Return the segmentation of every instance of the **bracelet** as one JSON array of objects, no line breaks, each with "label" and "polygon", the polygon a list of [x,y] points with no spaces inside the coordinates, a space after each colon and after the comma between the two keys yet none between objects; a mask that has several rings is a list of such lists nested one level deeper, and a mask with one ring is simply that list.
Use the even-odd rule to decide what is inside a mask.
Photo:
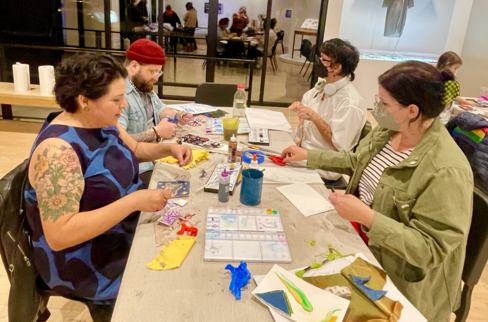
[{"label": "bracelet", "polygon": [[155,126],[153,127],[152,128],[155,133],[158,140],[161,139],[161,138],[158,133]]}]

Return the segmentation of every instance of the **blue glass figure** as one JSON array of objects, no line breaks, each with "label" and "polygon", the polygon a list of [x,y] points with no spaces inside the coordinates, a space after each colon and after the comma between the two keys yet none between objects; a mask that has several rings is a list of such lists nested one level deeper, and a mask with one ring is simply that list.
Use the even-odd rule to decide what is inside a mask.
[{"label": "blue glass figure", "polygon": [[242,261],[241,261],[240,265],[236,268],[229,264],[224,268],[230,271],[232,275],[232,279],[230,284],[229,289],[235,296],[236,300],[241,299],[241,288],[245,287],[249,283],[251,276],[250,272],[247,268],[247,263]]}]

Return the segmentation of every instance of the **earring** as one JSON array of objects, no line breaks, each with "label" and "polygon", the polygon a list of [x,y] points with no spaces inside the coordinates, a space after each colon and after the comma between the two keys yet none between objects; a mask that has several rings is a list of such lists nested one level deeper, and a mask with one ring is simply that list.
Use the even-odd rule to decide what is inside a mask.
[{"label": "earring", "polygon": [[89,107],[87,106],[85,106],[84,109],[84,111],[89,111]]}]

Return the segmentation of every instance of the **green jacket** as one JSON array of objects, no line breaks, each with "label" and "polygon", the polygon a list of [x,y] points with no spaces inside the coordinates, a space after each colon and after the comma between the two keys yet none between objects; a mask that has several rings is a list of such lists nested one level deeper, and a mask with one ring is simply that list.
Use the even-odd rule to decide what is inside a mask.
[{"label": "green jacket", "polygon": [[[469,162],[440,121],[436,119],[421,141],[408,157],[396,166],[385,169],[375,192],[372,208],[375,212],[373,225],[367,233],[370,249],[396,286],[430,322],[449,321],[449,314],[460,306],[461,279],[465,256],[465,250],[472,217],[473,177]],[[309,150],[307,167],[337,172],[351,176],[346,193],[358,195],[358,186],[363,171],[374,156],[380,152],[394,133],[384,128],[376,127],[366,138],[361,141],[356,152],[340,151],[342,152]]]}]

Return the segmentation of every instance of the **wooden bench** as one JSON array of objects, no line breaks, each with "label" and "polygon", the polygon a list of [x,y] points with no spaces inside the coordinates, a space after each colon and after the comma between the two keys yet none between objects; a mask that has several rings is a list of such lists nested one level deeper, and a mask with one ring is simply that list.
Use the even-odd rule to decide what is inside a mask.
[{"label": "wooden bench", "polygon": [[0,102],[2,110],[3,119],[13,119],[12,109],[12,105],[31,106],[39,107],[60,108],[60,107],[56,102],[55,97],[43,96],[40,93],[40,86],[32,84],[29,91],[19,93],[15,91],[13,83],[0,82]]}]

